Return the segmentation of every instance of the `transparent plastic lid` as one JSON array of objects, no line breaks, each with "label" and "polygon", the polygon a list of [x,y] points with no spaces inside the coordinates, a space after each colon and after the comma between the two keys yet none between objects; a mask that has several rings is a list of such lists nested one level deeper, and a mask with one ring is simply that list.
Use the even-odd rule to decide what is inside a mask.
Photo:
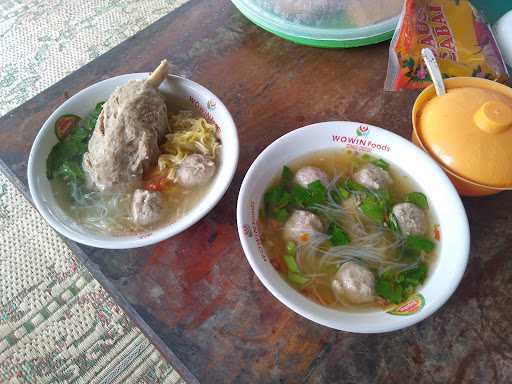
[{"label": "transparent plastic lid", "polygon": [[340,40],[363,39],[368,38],[394,30],[402,7],[402,0],[232,0],[235,5],[251,20],[262,27],[275,33],[302,38],[324,40]]},{"label": "transparent plastic lid", "polygon": [[368,26],[396,16],[401,12],[402,0],[255,0],[249,1],[263,10],[294,24],[318,28],[331,29],[359,28]]}]

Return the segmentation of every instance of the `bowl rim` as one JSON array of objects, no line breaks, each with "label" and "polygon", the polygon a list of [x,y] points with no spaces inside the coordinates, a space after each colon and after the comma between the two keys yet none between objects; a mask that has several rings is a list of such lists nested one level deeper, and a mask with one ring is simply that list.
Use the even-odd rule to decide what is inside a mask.
[{"label": "bowl rim", "polygon": [[[282,135],[265,148],[252,163],[244,178],[241,186],[237,203],[237,221],[238,233],[245,256],[252,269],[260,281],[270,293],[284,305],[298,314],[314,322],[333,329],[356,333],[382,333],[394,331],[405,328],[422,321],[431,315],[444,305],[453,294],[461,282],[469,260],[470,242],[470,233],[468,219],[462,202],[455,188],[444,172],[434,160],[418,147],[404,138],[390,131],[368,124],[346,121],[330,121],[315,123],[301,127]],[[252,252],[248,239],[244,236],[243,217],[246,204],[250,199],[247,183],[261,165],[262,160],[265,155],[273,151],[284,141],[295,135],[299,136],[304,132],[317,126],[352,124],[363,125],[390,135],[396,140],[406,143],[409,149],[419,157],[423,157],[444,181],[446,186],[451,192],[451,197],[458,206],[457,208],[464,226],[459,232],[461,237],[460,247],[461,251],[461,264],[459,269],[451,274],[451,285],[427,308],[423,309],[413,317],[403,316],[395,316],[391,325],[383,326],[379,324],[368,326],[357,324],[351,324],[341,321],[335,323],[329,320],[326,315],[319,315],[292,300],[288,299],[284,293],[270,281],[265,272],[256,262],[257,255]],[[322,311],[327,308],[315,303],[316,308]],[[346,314],[348,312],[339,311]],[[292,287],[288,288],[295,291]]]},{"label": "bowl rim", "polygon": [[49,122],[65,112],[68,103],[94,88],[100,88],[107,83],[126,79],[126,83],[130,80],[139,80],[147,78],[150,74],[149,72],[135,72],[112,77],[96,82],[81,90],[59,105],[44,122],[32,144],[27,165],[27,176],[29,188],[33,203],[39,212],[51,227],[65,237],[76,242],[93,247],[109,249],[126,249],[137,248],[154,244],[176,235],[186,230],[195,224],[210,212],[222,198],[231,184],[238,165],[239,155],[239,145],[238,130],[231,114],[228,109],[220,99],[207,88],[187,78],[169,73],[167,78],[187,85],[210,98],[215,98],[216,108],[221,107],[225,112],[225,118],[226,124],[222,127],[224,131],[230,129],[234,145],[229,149],[235,161],[226,165],[228,170],[228,177],[222,180],[218,187],[207,192],[203,200],[208,196],[208,203],[199,211],[192,210],[176,221],[165,225],[152,231],[147,235],[142,234],[117,236],[110,239],[96,239],[91,232],[79,233],[71,230],[64,224],[50,213],[41,197],[36,186],[35,160],[36,154],[40,149],[42,140],[54,131]]},{"label": "bowl rim", "polygon": [[[417,123],[417,117],[420,111],[428,100],[431,100],[435,93],[434,85],[430,84],[429,86],[422,90],[415,100],[413,106],[411,114],[412,118],[413,132],[421,145],[422,149],[432,157],[433,156],[425,144],[422,135],[422,133]],[[460,88],[460,85],[454,83],[466,82],[470,85],[475,86],[480,86],[485,85],[493,87],[504,90],[512,95],[512,89],[505,85],[492,80],[476,77],[458,76],[445,79],[444,80],[447,89],[454,88]],[[508,186],[495,186],[491,184],[485,184],[474,181],[460,175],[445,164],[439,161],[435,161],[443,170],[462,182],[464,182],[476,187],[496,191],[503,191],[512,190],[512,184]]]}]

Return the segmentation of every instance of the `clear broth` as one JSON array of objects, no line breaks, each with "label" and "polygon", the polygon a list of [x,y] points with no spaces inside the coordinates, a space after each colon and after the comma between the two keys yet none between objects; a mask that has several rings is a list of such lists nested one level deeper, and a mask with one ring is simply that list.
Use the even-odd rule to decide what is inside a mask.
[{"label": "clear broth", "polygon": [[[155,224],[142,227],[135,224],[131,219],[131,203],[133,191],[137,188],[142,188],[143,182],[132,184],[126,192],[105,192],[85,189],[74,191],[74,199],[70,196],[64,183],[56,178],[52,178],[50,182],[55,198],[64,212],[74,220],[78,226],[100,233],[107,233],[115,236],[141,234],[165,226],[178,220],[184,216],[197,205],[202,198],[207,194],[211,183],[203,187],[186,188],[176,184],[171,184],[161,192],[166,206],[166,210],[164,218]],[[182,110],[193,111],[193,118],[203,117],[190,103],[169,95],[163,95],[168,109],[169,118]],[[218,158],[216,162],[218,167]]]},{"label": "clear broth", "polygon": [[[258,224],[263,246],[270,261],[288,284],[305,296],[320,305],[345,311],[359,312],[380,310],[388,304],[383,301],[377,301],[366,304],[353,304],[346,302],[341,302],[334,294],[331,288],[331,282],[340,265],[320,266],[317,260],[309,258],[298,260],[301,270],[305,276],[315,276],[311,282],[299,287],[289,282],[286,276],[287,269],[283,257],[286,253],[286,246],[287,242],[282,235],[284,224],[275,220],[260,218]],[[362,154],[346,150],[330,150],[311,153],[286,165],[295,173],[299,169],[305,166],[313,166],[321,169],[328,174],[330,180],[336,177],[349,178],[361,166],[369,162],[362,158]],[[393,185],[388,189],[397,201],[407,193],[415,191],[422,192],[409,176],[398,170],[392,163],[389,172],[394,181]],[[382,244],[391,244],[397,240],[390,231],[382,231]],[[435,222],[431,207],[428,211],[429,226],[428,237],[432,238]],[[427,258],[423,260],[428,266],[429,274],[436,259],[436,252],[429,254]],[[373,225],[359,210],[355,208],[359,214],[359,218],[367,228]],[[348,228],[344,228],[353,241],[358,239]],[[279,174],[269,187],[279,183],[281,177]],[[391,250],[384,257],[387,261],[392,258]],[[375,267],[375,265],[367,265],[367,267]]]}]

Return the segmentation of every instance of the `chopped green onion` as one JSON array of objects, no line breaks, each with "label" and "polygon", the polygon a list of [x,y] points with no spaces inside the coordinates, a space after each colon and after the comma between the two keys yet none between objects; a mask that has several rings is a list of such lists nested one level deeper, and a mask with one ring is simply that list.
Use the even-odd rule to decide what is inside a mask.
[{"label": "chopped green onion", "polygon": [[296,257],[289,254],[283,256],[283,258],[287,266],[288,270],[295,273],[300,274],[301,272],[296,262],[295,258]]},{"label": "chopped green onion", "polygon": [[293,241],[288,241],[286,246],[287,252],[290,255],[295,255],[296,253],[296,243]]},{"label": "chopped green onion", "polygon": [[293,283],[300,284],[298,285],[303,285],[308,282],[310,281],[310,279],[303,276],[297,273],[296,273],[289,271],[288,274],[288,279]]}]

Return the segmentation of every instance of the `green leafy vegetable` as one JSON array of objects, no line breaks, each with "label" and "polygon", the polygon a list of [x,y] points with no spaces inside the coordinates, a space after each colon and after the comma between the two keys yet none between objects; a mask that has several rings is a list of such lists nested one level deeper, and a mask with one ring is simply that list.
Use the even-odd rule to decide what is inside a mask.
[{"label": "green leafy vegetable", "polygon": [[423,193],[417,192],[413,192],[409,193],[405,196],[404,201],[412,203],[422,209],[427,209],[428,207],[428,203],[427,198]]},{"label": "green leafy vegetable", "polygon": [[300,270],[296,262],[295,258],[296,257],[289,254],[288,254],[283,257],[289,271],[298,274],[300,274]]},{"label": "green leafy vegetable", "polygon": [[48,179],[58,178],[65,183],[70,193],[76,190],[77,187],[80,187],[85,179],[85,175],[82,166],[82,161],[83,155],[87,150],[88,142],[94,130],[97,120],[102,109],[103,103],[98,103],[93,112],[70,131],[62,140],[53,147],[47,159],[47,175]]},{"label": "green leafy vegetable", "polygon": [[424,251],[428,253],[432,252],[435,248],[435,243],[429,239],[422,236],[413,235],[406,237],[405,245],[403,245],[407,248],[413,249],[421,251]]},{"label": "green leafy vegetable", "polygon": [[277,220],[277,221],[282,222],[286,221],[289,216],[289,214],[287,210],[283,208],[281,208],[271,212],[272,217]]},{"label": "green leafy vegetable", "polygon": [[392,303],[398,304],[398,303],[402,302],[403,290],[401,286],[397,284],[392,281],[380,278],[376,282],[375,288],[377,295],[382,297],[388,301]]},{"label": "green leafy vegetable", "polygon": [[432,241],[422,236],[411,235],[406,238],[400,250],[400,259],[408,261],[415,261],[419,260],[422,251],[428,253],[432,252],[435,247],[435,243]]},{"label": "green leafy vegetable", "polygon": [[337,224],[335,223],[331,223],[329,227],[327,232],[330,236],[329,240],[333,246],[338,246],[345,245],[350,243],[350,238],[348,234]]},{"label": "green leafy vegetable", "polygon": [[372,191],[372,195],[375,196],[385,210],[386,212],[390,210],[393,204],[393,198],[391,194],[388,190],[378,190],[376,191]]},{"label": "green leafy vegetable", "polygon": [[327,196],[327,190],[319,180],[311,183],[306,188],[296,185],[293,186],[291,192],[292,200],[294,204],[300,207],[304,207],[309,208],[317,204],[322,204],[326,202]]},{"label": "green leafy vegetable", "polygon": [[388,170],[389,168],[389,163],[382,159],[377,159],[367,154],[363,154],[362,157],[362,159],[368,161],[368,162],[377,166],[383,169]]},{"label": "green leafy vegetable", "polygon": [[385,212],[385,208],[383,203],[373,195],[368,195],[361,203],[360,208],[363,213],[373,221],[377,223],[382,223],[384,220]]},{"label": "green leafy vegetable", "polygon": [[289,167],[285,166],[284,165],[282,172],[282,177],[281,175],[282,180],[284,183],[288,183],[292,181],[294,176],[293,173]]},{"label": "green leafy vegetable", "polygon": [[264,202],[276,208],[285,207],[289,202],[291,197],[289,193],[285,191],[281,185],[280,185],[269,188],[264,196]]},{"label": "green leafy vegetable", "polygon": [[345,186],[348,191],[353,192],[368,192],[368,189],[362,185],[350,179],[347,179],[345,183]]},{"label": "green leafy vegetable", "polygon": [[330,195],[335,202],[339,204],[340,203],[344,200],[348,199],[350,196],[350,192],[342,186],[336,186],[336,188],[331,191],[330,190]]},{"label": "green leafy vegetable", "polygon": [[415,292],[418,286],[424,283],[428,270],[427,264],[421,263],[416,267],[402,272],[392,271],[387,271],[378,277],[376,283],[376,293],[380,296],[392,303],[399,304],[408,298],[408,296]]},{"label": "green leafy vegetable", "polygon": [[308,205],[322,204],[325,203],[327,196],[327,191],[323,184],[318,180],[309,184],[307,188],[310,194],[310,199],[311,199]]},{"label": "green leafy vegetable", "polygon": [[376,160],[378,161],[373,162],[373,164],[385,170],[389,170],[389,163],[388,163],[382,159]]}]

